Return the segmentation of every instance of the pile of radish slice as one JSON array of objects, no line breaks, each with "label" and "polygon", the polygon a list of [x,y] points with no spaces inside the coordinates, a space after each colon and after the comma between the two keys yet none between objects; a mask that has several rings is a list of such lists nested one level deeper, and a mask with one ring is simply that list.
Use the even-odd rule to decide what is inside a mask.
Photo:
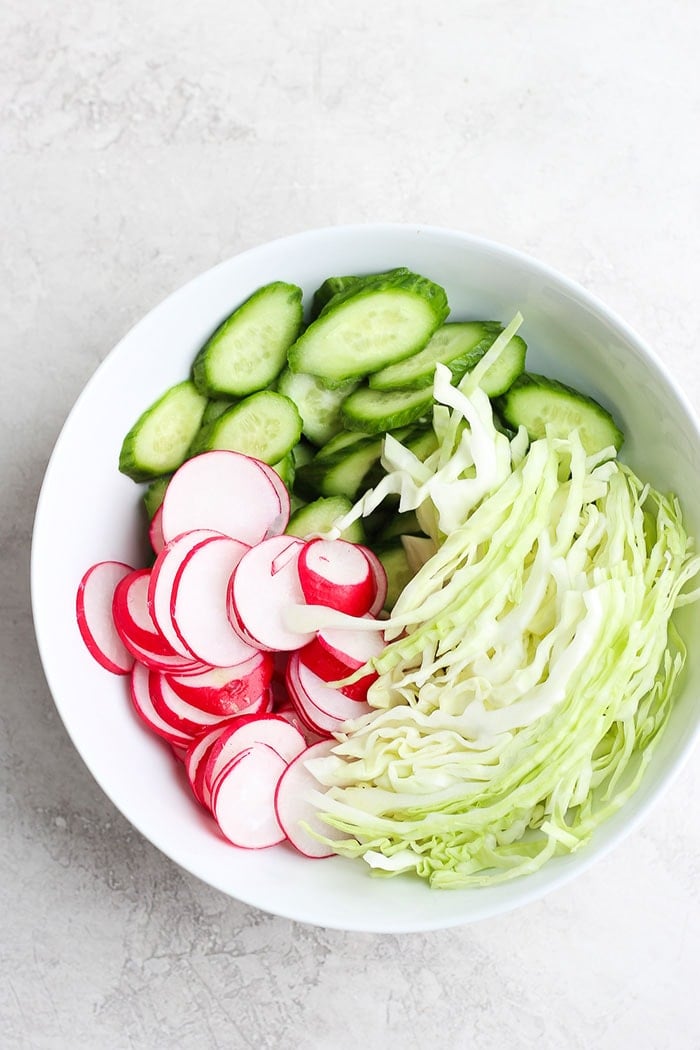
[{"label": "pile of radish slice", "polygon": [[332,851],[306,830],[307,826],[330,838],[333,830],[319,820],[310,797],[320,787],[306,767],[307,760],[328,752],[335,742],[332,735],[345,721],[369,711],[366,696],[372,673],[340,689],[332,684],[350,676],[384,648],[380,619],[375,630],[333,629],[298,634],[286,626],[284,610],[303,604],[326,605],[355,616],[376,620],[386,598],[386,578],[380,562],[367,548],[341,540],[285,536],[290,508],[288,492],[278,475],[266,464],[237,452],[213,451],[191,458],[173,476],[148,533],[156,558],[151,568],[136,568],[117,561],[100,561],[85,572],[77,591],[77,623],[88,650],[104,669],[130,677],[130,695],[135,711],[148,728],[169,743],[184,766],[194,797],[211,811],[223,835],[238,847],[261,848],[287,840],[308,857],[330,856]]}]

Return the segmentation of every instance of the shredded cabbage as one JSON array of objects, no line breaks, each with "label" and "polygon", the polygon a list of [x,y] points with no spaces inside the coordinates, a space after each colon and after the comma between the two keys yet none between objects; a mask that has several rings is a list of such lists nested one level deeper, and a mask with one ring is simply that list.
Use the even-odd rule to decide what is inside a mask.
[{"label": "shredded cabbage", "polygon": [[[646,486],[609,450],[588,458],[575,431],[567,440],[547,436],[530,444],[522,431],[512,440],[497,429],[489,400],[480,388],[453,388],[447,368],[436,369],[434,425],[440,446],[424,463],[388,435],[382,458],[388,475],[337,526],[372,510],[389,494],[399,494],[401,510],[415,509],[429,540],[411,550],[416,574],[401,594],[386,625],[387,646],[372,662],[380,675],[368,694],[372,712],[344,726],[330,755],[308,763],[320,786],[315,801],[325,821],[348,837],[328,842],[340,854],[363,857],[375,874],[389,876],[410,870],[439,888],[491,883],[534,871],[555,854],[576,850],[635,791],[666,720],[686,651],[670,619],[675,607],[697,596],[682,590],[700,569],[675,499]],[[336,612],[311,607],[303,613],[315,626],[343,620]]]}]

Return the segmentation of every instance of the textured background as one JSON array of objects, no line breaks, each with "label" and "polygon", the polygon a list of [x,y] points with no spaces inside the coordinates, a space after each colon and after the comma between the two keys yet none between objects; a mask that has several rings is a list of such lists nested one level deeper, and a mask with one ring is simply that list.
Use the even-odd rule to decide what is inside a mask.
[{"label": "textured background", "polygon": [[53,709],[33,642],[28,595],[28,557],[32,518],[43,470],[63,420],[93,370],[128,327],[172,290],[224,257],[281,234],[332,223],[380,220],[426,222],[483,234],[536,255],[584,284],[625,317],[656,348],[700,408],[697,326],[700,158],[699,6],[692,0],[580,0],[456,0],[440,3],[252,0],[167,4],[162,0],[5,0],[1,13],[0,285],[0,667],[0,1013],[3,1049],[297,1047],[309,1050],[396,1045],[558,1050],[696,1050],[700,1045],[695,972],[700,961],[700,768],[696,755],[641,829],[578,881],[514,914],[453,931],[401,937],[332,933],[279,920],[233,902],[180,872],[123,821],[80,763]]}]

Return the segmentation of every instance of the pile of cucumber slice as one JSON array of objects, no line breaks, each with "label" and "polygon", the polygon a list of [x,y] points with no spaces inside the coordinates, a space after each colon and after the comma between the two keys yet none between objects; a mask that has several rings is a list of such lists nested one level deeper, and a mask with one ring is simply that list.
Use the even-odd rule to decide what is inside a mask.
[{"label": "pile of cucumber slice", "polygon": [[[429,279],[402,267],[380,273],[327,278],[315,292],[307,321],[304,316],[302,288],[280,281],[267,284],[238,306],[210,337],[194,359],[191,378],[170,388],[140,416],[123,441],[118,468],[137,482],[149,482],[144,498],[149,517],[158,511],[171,473],[192,455],[215,449],[237,450],[272,465],[292,493],[294,509],[287,532],[301,536],[325,530],[383,475],[380,460],[384,436],[389,431],[424,460],[437,446],[431,422],[435,365],[446,364],[456,384],[475,367],[504,328],[497,321],[448,321],[449,307],[444,288]],[[558,382],[525,371],[526,344],[515,335],[479,382],[506,428],[525,427],[532,440],[543,435],[546,426],[567,435],[577,426],[588,452],[622,444],[622,435],[609,413],[593,400]],[[400,535],[421,535],[415,516],[399,521],[385,515],[353,526],[349,540],[368,543],[381,558],[390,577],[390,608],[408,571]]]}]

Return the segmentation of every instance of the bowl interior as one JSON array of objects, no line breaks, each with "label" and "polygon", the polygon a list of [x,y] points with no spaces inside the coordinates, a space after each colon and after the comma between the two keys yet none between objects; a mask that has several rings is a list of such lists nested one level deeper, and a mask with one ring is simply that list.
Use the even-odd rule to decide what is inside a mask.
[{"label": "bowl interior", "polygon": [[[82,393],[64,427],[47,470],[36,517],[32,557],[32,594],[36,632],[50,689],[75,746],[101,787],[133,825],[174,861],[227,894],[271,912],[323,926],[371,931],[411,931],[461,924],[521,905],[581,871],[634,825],[680,765],[697,730],[700,660],[691,648],[682,688],[667,730],[637,794],[578,854],[553,860],[537,874],[505,885],[441,894],[412,879],[372,880],[361,863],[340,860],[309,862],[284,845],[260,852],[239,850],[225,843],[186,789],[183,774],[166,746],[142,728],[129,707],[126,681],[103,672],[84,649],[75,623],[74,604],[77,582],[91,562],[109,558],[145,565],[146,543],[139,488],[116,470],[121,439],[136,417],[169,385],[186,377],[196,351],[220,321],[258,286],[277,278],[300,284],[309,295],[328,275],[383,270],[403,264],[446,286],[454,319],[489,318],[507,322],[519,308],[526,319],[521,332],[528,344],[528,367],[579,386],[613,410],[627,437],[623,456],[643,478],[680,496],[690,531],[700,534],[700,492],[696,483],[700,436],[695,418],[677,387],[633,333],[584,291],[542,265],[508,249],[458,233],[422,227],[366,226],[312,231],[267,244],[236,257],[197,278],[157,307],[112,351]],[[685,609],[682,628],[687,639],[700,625],[700,606]]]}]

